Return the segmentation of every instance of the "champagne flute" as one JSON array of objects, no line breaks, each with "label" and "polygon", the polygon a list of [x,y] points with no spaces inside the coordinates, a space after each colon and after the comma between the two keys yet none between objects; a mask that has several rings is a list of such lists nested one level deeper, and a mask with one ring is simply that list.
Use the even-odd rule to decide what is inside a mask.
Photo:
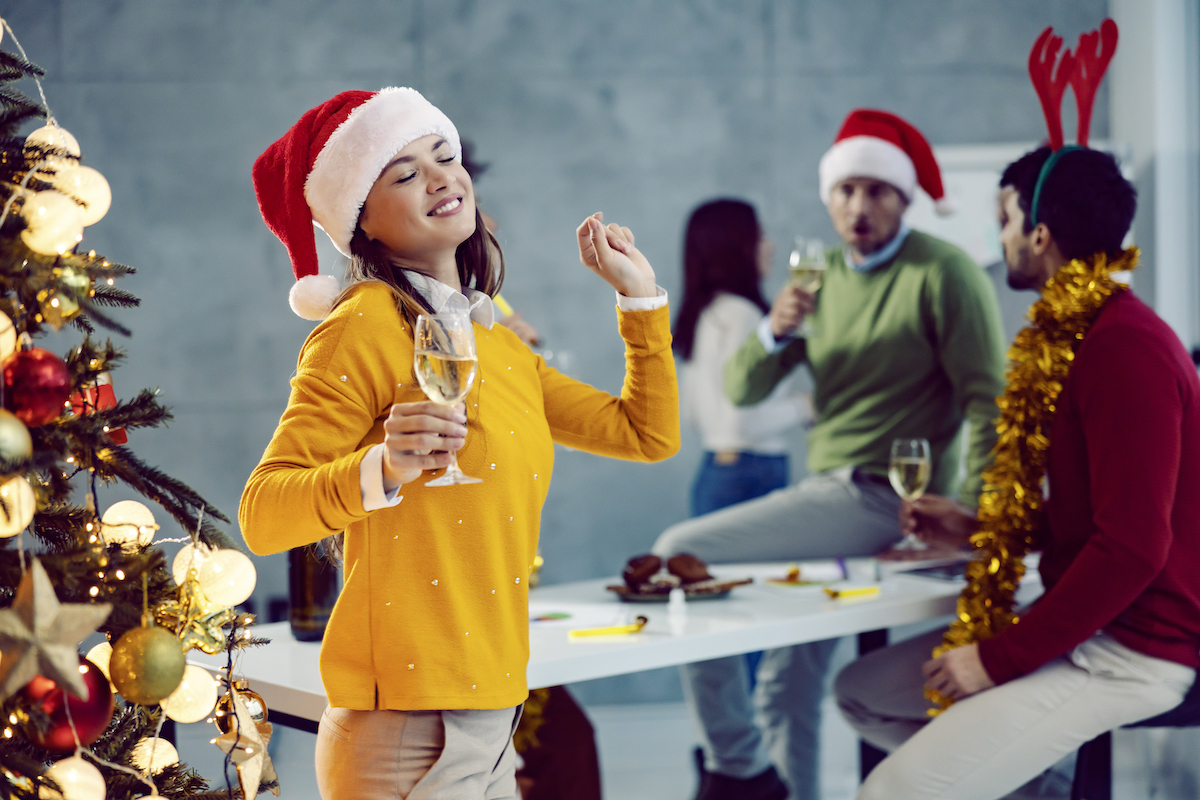
[{"label": "champagne flute", "polygon": [[[925,493],[931,478],[932,468],[929,443],[927,439],[913,439],[897,438],[892,441],[888,476],[892,487],[901,498],[910,502],[917,500]],[[927,544],[913,534],[907,534],[903,540],[897,545],[895,549],[916,550],[927,549]]]},{"label": "champagne flute", "polygon": [[[467,396],[476,376],[478,364],[476,347],[471,320],[467,313],[441,313],[418,316],[414,331],[414,371],[425,394],[432,402],[446,406],[456,406]],[[442,476],[424,484],[433,487],[481,483],[481,479],[465,475],[458,466],[456,454],[450,451],[451,462]]]},{"label": "champagne flute", "polygon": [[[823,242],[819,239],[797,236],[794,240],[794,245],[789,258],[790,283],[808,294],[816,294],[821,287],[827,266],[826,252]],[[798,331],[801,335],[808,336],[817,335],[806,316]]]}]

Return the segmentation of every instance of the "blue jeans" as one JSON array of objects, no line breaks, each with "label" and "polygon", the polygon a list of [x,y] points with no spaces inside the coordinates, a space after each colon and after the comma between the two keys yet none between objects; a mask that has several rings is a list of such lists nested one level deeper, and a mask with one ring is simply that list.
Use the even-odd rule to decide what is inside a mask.
[{"label": "blue jeans", "polygon": [[788,484],[788,457],[784,455],[763,455],[748,453],[740,453],[736,462],[728,464],[717,464],[715,452],[706,451],[692,486],[691,499],[691,516],[699,516],[767,494]]}]

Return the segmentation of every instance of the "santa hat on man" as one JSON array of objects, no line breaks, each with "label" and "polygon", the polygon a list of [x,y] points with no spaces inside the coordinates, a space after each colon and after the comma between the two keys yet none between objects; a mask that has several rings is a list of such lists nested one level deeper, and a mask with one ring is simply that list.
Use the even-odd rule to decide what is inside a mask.
[{"label": "santa hat on man", "polygon": [[296,281],[289,293],[289,303],[294,312],[305,319],[320,320],[327,315],[340,289],[337,278],[319,274],[314,225],[324,230],[340,253],[350,257],[350,244],[364,201],[381,172],[407,144],[425,135],[440,135],[446,139],[456,160],[461,161],[461,145],[454,123],[413,88],[385,88],[378,92],[346,91],[305,113],[298,122],[255,161],[252,174],[260,211],[269,228],[287,247]]},{"label": "santa hat on man", "polygon": [[870,109],[856,109],[848,115],[838,133],[834,144],[821,159],[819,167],[820,195],[822,201],[828,205],[832,188],[845,179],[855,177],[873,178],[890,183],[910,201],[918,184],[932,199],[938,215],[953,213],[953,206],[946,197],[939,167],[929,143],[917,129],[900,117],[885,111]]}]

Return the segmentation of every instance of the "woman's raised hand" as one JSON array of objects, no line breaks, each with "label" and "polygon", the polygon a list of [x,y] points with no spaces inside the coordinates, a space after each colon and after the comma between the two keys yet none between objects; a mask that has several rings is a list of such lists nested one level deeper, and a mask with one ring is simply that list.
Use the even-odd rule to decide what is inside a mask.
[{"label": "woman's raised hand", "polygon": [[603,225],[603,213],[597,212],[584,220],[577,230],[578,242],[581,262],[607,282],[622,295],[629,297],[654,297],[657,293],[654,271],[644,256],[634,245],[634,237],[630,229],[613,224]]},{"label": "woman's raised hand", "polygon": [[450,452],[463,448],[467,431],[465,405],[445,406],[427,401],[394,404],[385,423],[384,454],[383,461],[384,489],[389,492],[401,485],[413,481],[424,471],[447,467],[451,463]]}]

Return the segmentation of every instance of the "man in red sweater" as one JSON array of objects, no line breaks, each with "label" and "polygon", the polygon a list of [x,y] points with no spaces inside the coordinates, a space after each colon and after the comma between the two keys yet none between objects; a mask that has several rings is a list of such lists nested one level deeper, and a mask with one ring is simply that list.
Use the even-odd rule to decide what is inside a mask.
[{"label": "man in red sweater", "polygon": [[[840,709],[864,739],[892,753],[865,782],[858,798],[991,800],[1016,790],[1083,743],[1108,730],[1157,715],[1179,704],[1200,666],[1200,384],[1193,362],[1172,330],[1130,291],[1118,291],[1105,302],[1077,349],[1054,412],[1046,470],[1048,497],[1040,539],[1044,595],[1013,624],[992,638],[930,658],[943,633],[939,630],[868,655],[844,669],[835,686]],[[1085,148],[1064,153],[1043,178],[1034,225],[1032,202],[1050,150],[1042,147],[1008,166],[1001,180],[1001,238],[1012,288],[1039,290],[1072,259],[1118,258],[1136,206],[1136,194],[1109,155]],[[901,509],[901,527],[932,543],[963,547],[978,525],[974,513],[952,500],[929,495]],[[922,689],[929,687],[958,702],[930,722]]]}]

